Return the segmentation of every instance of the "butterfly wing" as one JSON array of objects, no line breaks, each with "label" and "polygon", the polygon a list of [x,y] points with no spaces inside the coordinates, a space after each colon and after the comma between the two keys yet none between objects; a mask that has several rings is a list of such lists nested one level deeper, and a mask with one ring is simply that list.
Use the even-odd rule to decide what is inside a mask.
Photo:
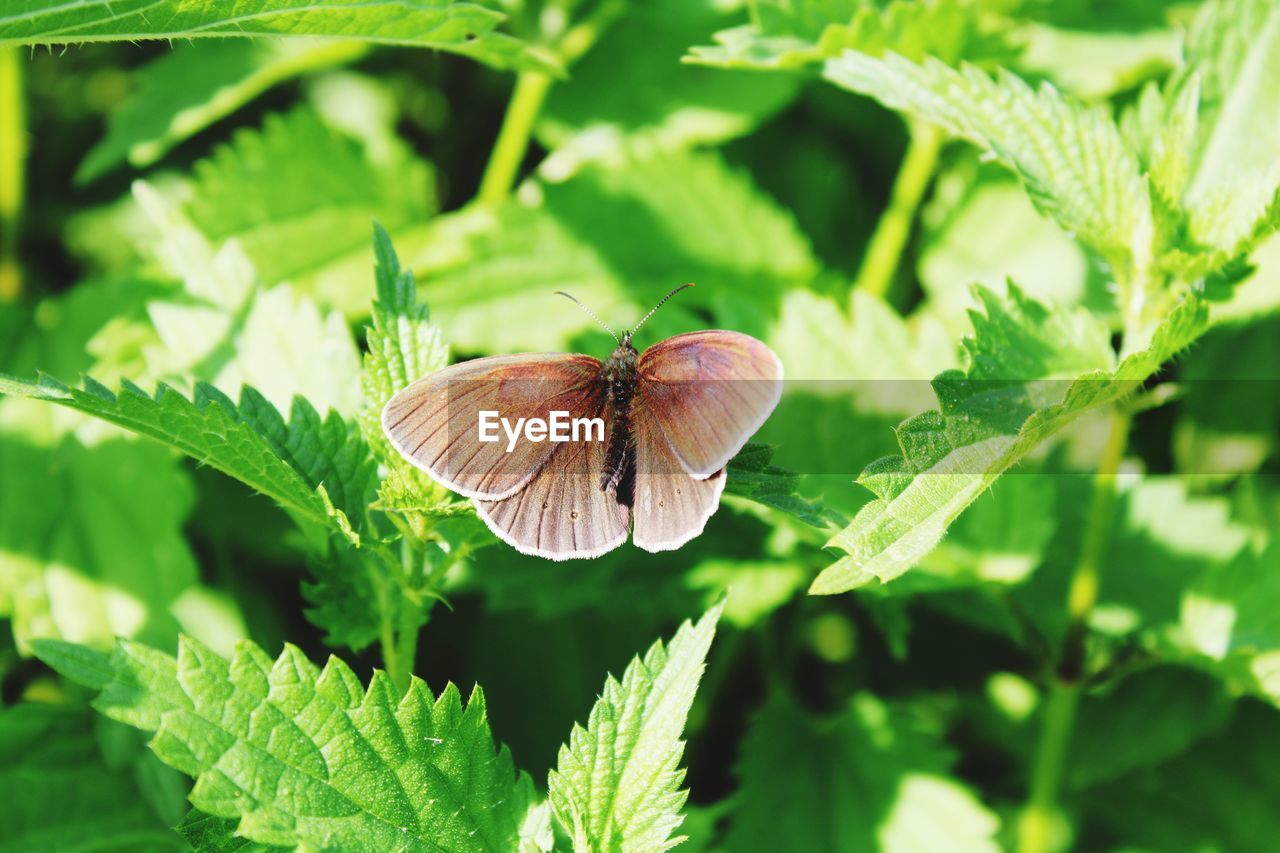
[{"label": "butterfly wing", "polygon": [[780,360],[767,345],[747,335],[731,331],[713,330],[675,335],[647,349],[639,356],[635,406],[654,419],[680,466],[694,478],[707,479],[722,469],[771,414],[781,396],[783,371]]},{"label": "butterfly wing", "polygon": [[[631,514],[629,508],[619,503],[614,489],[602,490],[599,485],[601,472],[604,468],[609,435],[602,441],[582,441],[559,444],[550,458],[522,490],[503,500],[491,501],[478,499],[474,501],[480,516],[497,536],[521,552],[554,560],[595,557],[617,548],[627,537]],[[603,405],[589,416],[602,416]]]},{"label": "butterfly wing", "polygon": [[381,423],[392,445],[418,467],[450,489],[473,499],[495,501],[507,498],[526,488],[562,444],[519,440],[509,453],[506,432],[497,428],[497,442],[479,441],[480,411],[494,411],[514,424],[519,417],[548,418],[551,411],[568,411],[571,417],[596,416],[604,407],[604,391],[598,379],[603,364],[590,356],[567,354],[524,354],[482,358],[453,365],[419,380],[395,395],[383,409]]},{"label": "butterfly wing", "polygon": [[674,550],[701,533],[707,521],[716,510],[725,485],[726,476],[723,468],[705,479],[695,479],[684,468],[663,436],[661,428],[652,413],[641,408],[633,407],[631,420],[635,444],[636,466],[633,507],[634,527],[632,532],[634,545],[650,552]]}]

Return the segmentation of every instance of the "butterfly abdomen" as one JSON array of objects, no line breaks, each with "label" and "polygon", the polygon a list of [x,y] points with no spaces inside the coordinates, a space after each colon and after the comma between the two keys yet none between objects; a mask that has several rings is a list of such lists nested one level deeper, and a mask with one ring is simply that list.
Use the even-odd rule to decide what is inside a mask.
[{"label": "butterfly abdomen", "polygon": [[605,457],[605,465],[600,485],[602,492],[617,487],[625,472],[631,442],[630,411],[636,387],[637,367],[637,352],[625,339],[607,361],[601,375],[612,417],[612,425]]}]

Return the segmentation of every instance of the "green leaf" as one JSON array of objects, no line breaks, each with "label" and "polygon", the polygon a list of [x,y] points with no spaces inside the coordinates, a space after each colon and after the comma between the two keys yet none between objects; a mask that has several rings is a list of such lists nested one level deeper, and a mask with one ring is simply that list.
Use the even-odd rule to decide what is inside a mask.
[{"label": "green leaf", "polygon": [[1280,748],[1280,731],[1275,710],[1248,703],[1242,704],[1231,727],[1220,736],[1202,741],[1187,753],[1174,760],[1124,776],[1107,785],[1093,789],[1079,804],[1089,824],[1104,830],[1109,846],[1122,845],[1127,849],[1166,850],[1203,850],[1214,849],[1266,853],[1280,830],[1280,817],[1273,805],[1280,796],[1280,779],[1275,772],[1273,757]]},{"label": "green leaf", "polygon": [[146,315],[154,339],[141,347],[147,369],[145,377],[186,386],[194,380],[208,380],[230,395],[251,384],[278,408],[286,408],[298,394],[322,411],[332,408],[353,417],[360,405],[358,351],[344,318],[335,311],[323,311],[311,298],[297,293],[287,284],[262,289],[255,268],[235,240],[216,248],[177,207],[148,184],[135,181],[133,195],[158,232],[152,250],[158,263],[181,287],[147,300]]},{"label": "green leaf", "polygon": [[947,371],[934,380],[942,411],[925,413],[903,422],[897,433],[903,456],[878,460],[865,469],[858,480],[877,495],[830,544],[849,553],[815,579],[811,592],[825,594],[842,592],[877,579],[884,583],[906,572],[938,544],[951,522],[1004,472],[1044,441],[1086,411],[1113,402],[1132,392],[1166,361],[1198,337],[1207,325],[1207,309],[1195,295],[1188,296],[1156,332],[1149,345],[1116,363],[1103,326],[1083,312],[1050,312],[1011,286],[1008,300],[981,291],[986,315],[973,313],[974,335],[964,343],[971,359],[968,372]]},{"label": "green leaf", "polygon": [[[1029,77],[1049,79],[1056,87],[1088,101],[1095,102],[1131,91],[1149,79],[1161,76],[1180,62],[1182,44],[1178,32],[1154,15],[1152,20],[1130,30],[1117,28],[1108,20],[1102,28],[1089,28],[1089,21],[1072,22],[1071,28],[1030,22],[1018,27],[1017,38],[1021,50],[1014,62],[1021,73]],[[1042,14],[1053,10],[1048,4],[1037,4],[1037,8],[1023,9],[1023,13]],[[1095,24],[1101,16],[1094,12],[1091,16]]]},{"label": "green leaf", "polygon": [[727,465],[728,479],[724,493],[744,497],[762,505],[778,510],[815,527],[828,528],[833,523],[844,523],[845,519],[838,513],[823,506],[820,502],[806,498],[799,493],[801,475],[770,465],[775,448],[760,444],[748,444]]},{"label": "green leaf", "polygon": [[88,183],[125,162],[139,170],[158,162],[174,146],[228,115],[285,80],[355,60],[367,52],[367,46],[359,42],[261,39],[224,39],[179,46],[136,71],[134,91],[109,114],[106,135],[90,150],[76,172],[76,181]]},{"label": "green leaf", "polygon": [[[73,389],[47,377],[36,383],[0,375],[0,393],[51,401],[155,439],[242,482],[279,503],[295,520],[329,529],[350,519],[362,520],[376,480],[376,470],[366,445],[333,411],[323,420],[303,398],[296,398],[289,423],[259,392],[245,386],[239,407],[212,385],[197,383],[192,400],[161,384],[153,397],[127,381],[118,395],[89,378],[82,389]],[[337,508],[343,518],[335,518],[329,507]]]},{"label": "green leaf", "polygon": [[1187,34],[1187,63],[1180,76],[1169,85],[1173,92],[1198,88],[1199,116],[1183,201],[1186,208],[1191,239],[1197,244],[1239,254],[1242,245],[1253,238],[1275,202],[1280,185],[1280,168],[1273,155],[1280,139],[1280,49],[1280,9],[1267,0],[1220,0],[1205,5]]},{"label": "green leaf", "polygon": [[[516,773],[508,750],[495,748],[486,718],[483,695],[477,687],[466,704],[452,683],[437,698],[416,678],[401,699],[383,673],[375,671],[367,690],[348,666],[332,656],[322,671],[291,645],[274,662],[257,647],[243,640],[229,663],[193,640],[181,640],[177,658],[122,640],[106,660],[114,675],[93,703],[106,716],[155,734],[150,747],[165,762],[197,780],[189,799],[198,810],[216,817],[239,820],[237,834],[262,844],[351,849],[399,849],[408,844],[455,850],[509,851],[517,846],[522,822],[534,798],[529,776]],[[37,650],[43,661],[58,670],[81,654],[63,643],[45,642]]]},{"label": "green leaf", "polygon": [[0,710],[0,796],[5,804],[6,819],[0,824],[0,850],[62,850],[85,849],[88,842],[96,849],[145,850],[183,850],[182,841],[147,804],[128,767],[114,767],[105,762],[86,712],[56,705],[27,703]]},{"label": "green leaf", "polygon": [[[655,315],[643,332],[648,341],[703,326],[689,311],[698,308],[710,310],[718,324],[759,336],[765,335],[781,291],[810,283],[817,273],[817,260],[791,217],[716,154],[701,151],[629,155],[624,161],[593,165],[562,184],[530,182],[518,196],[494,212],[473,209],[437,219],[428,248],[408,264],[423,275],[418,288],[457,349],[471,352],[563,350],[579,333],[597,328],[588,316],[552,292],[564,289],[591,306],[615,327],[636,321],[674,285],[689,280],[699,283]],[[597,331],[596,338],[602,348],[610,339]]]},{"label": "green leaf", "polygon": [[755,16],[757,22],[715,33],[716,47],[692,47],[685,61],[731,68],[770,69],[799,69],[837,56],[847,49],[877,56],[890,51],[917,61],[929,55],[953,62],[963,55],[972,59],[1001,57],[1012,52],[1005,44],[1008,21],[987,9],[985,3],[960,0],[894,0],[885,4],[802,0],[790,3],[775,2],[759,4]]},{"label": "green leaf", "polygon": [[[545,174],[568,175],[581,163],[617,155],[619,147],[639,138],[663,151],[717,143],[742,135],[780,109],[795,96],[800,81],[779,75],[767,78],[722,74],[715,70],[681,65],[679,60],[688,45],[705,40],[728,19],[724,10],[711,0],[662,0],[633,7],[619,25],[610,27],[588,54],[574,64],[572,78],[552,88],[538,120],[538,136],[552,152],[540,169]],[[627,98],[618,98],[618,91],[627,91]]]},{"label": "green leaf", "polygon": [[1114,779],[1136,769],[1156,765],[1184,752],[1202,738],[1218,734],[1226,727],[1232,713],[1232,701],[1209,677],[1181,667],[1158,667],[1123,678],[1108,691],[1086,696],[1081,705],[1073,736],[1066,777],[1068,786],[1081,789]]},{"label": "green leaf", "polygon": [[[883,850],[892,853],[937,849],[995,852],[998,818],[964,787],[947,776],[951,761],[937,736],[913,723],[908,715],[864,693],[857,696],[850,707],[825,720],[814,720],[788,697],[778,693],[755,716],[747,732],[736,771],[741,784],[735,798],[726,851],[785,850]],[[786,807],[779,808],[779,798],[785,791]]]},{"label": "green leaf", "polygon": [[194,166],[190,200],[183,207],[192,222],[214,246],[234,239],[249,257],[260,280],[268,285],[285,281],[352,316],[367,311],[368,287],[352,285],[353,273],[365,270],[370,256],[367,239],[369,222],[376,219],[393,232],[425,221],[434,211],[432,173],[389,130],[368,128],[379,135],[378,143],[358,141],[326,124],[314,110],[302,106],[283,115],[268,115],[260,130],[241,130],[231,142]]},{"label": "green leaf", "polygon": [[1192,584],[1182,597],[1180,617],[1161,643],[1166,655],[1175,660],[1184,660],[1219,675],[1232,689],[1258,695],[1280,708],[1280,620],[1277,615],[1280,604],[1280,542],[1273,541],[1262,553],[1246,548],[1228,563],[1208,566],[1202,577]]},{"label": "green leaf", "polygon": [[25,654],[36,637],[56,637],[107,648],[116,636],[139,637],[158,644],[171,643],[175,632],[183,629],[225,647],[246,631],[234,606],[228,608],[199,585],[198,564],[182,534],[195,500],[190,479],[163,448],[115,439],[89,448],[69,437],[53,448],[39,446],[20,434],[3,429],[0,438],[0,558],[0,614],[12,620],[13,639]]},{"label": "green leaf", "polygon": [[269,851],[284,851],[291,848],[263,845],[235,835],[237,820],[214,817],[194,809],[189,812],[175,829],[186,841],[191,848],[202,853],[257,853]]},{"label": "green leaf", "polygon": [[1066,98],[1047,84],[1036,90],[1011,73],[1000,71],[995,78],[968,64],[957,70],[927,57],[920,65],[891,54],[879,59],[850,50],[826,63],[824,75],[838,85],[871,96],[892,109],[909,112],[985,149],[1020,178],[1038,207],[1066,230],[1106,259],[1122,282],[1138,280],[1150,265],[1155,231],[1150,198],[1135,157],[1109,116],[1101,109],[1087,107]]},{"label": "green leaf", "polygon": [[1255,471],[1280,447],[1280,317],[1274,316],[1249,323],[1215,328],[1190,352],[1180,366],[1179,382],[1186,390],[1174,428],[1173,451],[1178,470],[1185,474],[1228,476]]},{"label": "green leaf", "polygon": [[331,0],[303,6],[283,0],[254,0],[244,3],[213,2],[192,4],[174,0],[92,0],[70,4],[54,0],[8,0],[0,6],[0,44],[28,45],[216,37],[307,36],[356,39],[373,43],[431,48],[467,56],[494,67],[555,71],[555,63],[543,52],[494,30],[503,21],[503,14],[476,3],[447,0],[373,0]]},{"label": "green leaf", "polygon": [[375,224],[373,232],[375,267],[376,297],[372,307],[362,379],[365,407],[361,422],[367,441],[376,449],[384,463],[402,460],[401,455],[390,448],[380,425],[381,411],[393,395],[415,381],[446,366],[449,354],[438,325],[431,322],[428,306],[417,301],[417,287],[411,270],[403,270],[387,231],[379,224]]},{"label": "green leaf", "polygon": [[[1029,296],[1050,305],[1085,305],[1105,312],[1111,310],[1113,299],[1092,269],[1085,251],[1053,222],[1039,214],[1016,181],[1008,179],[1007,174],[991,174],[996,169],[978,168],[966,157],[956,167],[939,175],[935,199],[923,218],[926,227],[916,269],[932,315],[948,324],[948,329],[956,338],[967,331],[967,310],[978,307],[971,285],[976,284],[1003,295],[1007,280],[1016,280]],[[944,202],[938,198],[955,195]]]},{"label": "green leaf", "polygon": [[633,658],[620,682],[609,676],[602,694],[592,709],[586,729],[575,724],[568,744],[560,748],[557,766],[548,777],[549,800],[557,820],[572,837],[575,850],[651,851],[668,849],[684,839],[671,837],[682,821],[680,812],[688,793],[679,789],[685,773],[679,766],[684,746],[681,737],[723,605],[716,605],[694,625],[686,621],[666,647],[658,640],[642,658]]}]

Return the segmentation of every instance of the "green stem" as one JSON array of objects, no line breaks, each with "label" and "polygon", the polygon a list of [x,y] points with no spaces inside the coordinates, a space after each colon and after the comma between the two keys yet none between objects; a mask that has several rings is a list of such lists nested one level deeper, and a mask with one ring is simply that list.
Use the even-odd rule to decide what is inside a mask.
[{"label": "green stem", "polygon": [[1117,497],[1116,478],[1125,452],[1132,414],[1118,407],[1111,412],[1108,435],[1094,483],[1093,496],[1078,563],[1070,583],[1067,602],[1068,624],[1064,637],[1061,654],[1050,688],[1032,772],[1028,802],[1019,822],[1018,853],[1047,853],[1055,848],[1062,835],[1058,801],[1066,769],[1069,747],[1084,680],[1088,647],[1088,623],[1097,600],[1101,567],[1110,536]]},{"label": "green stem", "polygon": [[[477,202],[483,205],[494,205],[504,200],[513,186],[526,153],[533,129],[553,80],[545,73],[528,71],[519,74],[492,152],[477,194]],[[611,21],[625,6],[617,0],[605,0],[585,20],[569,29],[557,42],[555,51],[566,68],[588,51]]]},{"label": "green stem", "polygon": [[26,142],[26,114],[23,87],[23,60],[17,47],[1,47],[0,52],[0,301],[9,301],[17,298],[23,290],[17,243],[24,202]]},{"label": "green stem", "polygon": [[525,154],[534,125],[552,81],[545,73],[528,71],[518,74],[515,87],[493,150],[485,170],[477,196],[479,203],[486,205],[496,204],[504,200],[512,187]]},{"label": "green stem", "polygon": [[937,127],[921,122],[911,122],[909,126],[909,143],[891,192],[889,204],[881,216],[870,239],[853,287],[882,298],[888,294],[925,192],[935,172],[939,153],[946,138]]}]

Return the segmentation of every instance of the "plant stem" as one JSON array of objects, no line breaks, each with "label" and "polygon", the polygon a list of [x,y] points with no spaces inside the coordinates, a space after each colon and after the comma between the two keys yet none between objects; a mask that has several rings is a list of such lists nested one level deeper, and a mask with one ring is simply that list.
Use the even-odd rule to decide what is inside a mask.
[{"label": "plant stem", "polygon": [[881,216],[870,239],[853,287],[884,299],[889,291],[925,191],[934,175],[940,150],[945,139],[941,131],[931,124],[912,121],[909,125],[909,143],[891,192],[889,204]]},{"label": "plant stem", "polygon": [[478,202],[485,205],[493,205],[505,199],[513,184],[525,154],[535,121],[551,84],[551,78],[542,72],[526,71],[519,74],[500,130],[481,182],[477,197]]},{"label": "plant stem", "polygon": [[1065,773],[1071,737],[1084,680],[1088,647],[1088,622],[1098,596],[1101,565],[1110,536],[1117,495],[1116,478],[1126,448],[1132,413],[1117,407],[1111,411],[1108,435],[1094,483],[1093,494],[1079,560],[1070,583],[1067,602],[1068,620],[1059,661],[1053,676],[1032,771],[1028,802],[1019,822],[1018,850],[1022,853],[1045,853],[1053,849],[1059,823],[1058,799]]},{"label": "plant stem", "polygon": [[26,141],[26,116],[23,86],[23,60],[17,47],[1,47],[0,52],[0,301],[9,301],[17,298],[23,290],[17,243],[24,201]]},{"label": "plant stem", "polygon": [[[494,205],[505,199],[513,186],[528,147],[533,128],[553,80],[544,72],[526,71],[519,74],[491,155],[486,167],[476,199],[482,205]],[[587,52],[610,22],[625,6],[616,0],[605,0],[582,22],[568,29],[558,41],[554,50],[566,67]]]}]

